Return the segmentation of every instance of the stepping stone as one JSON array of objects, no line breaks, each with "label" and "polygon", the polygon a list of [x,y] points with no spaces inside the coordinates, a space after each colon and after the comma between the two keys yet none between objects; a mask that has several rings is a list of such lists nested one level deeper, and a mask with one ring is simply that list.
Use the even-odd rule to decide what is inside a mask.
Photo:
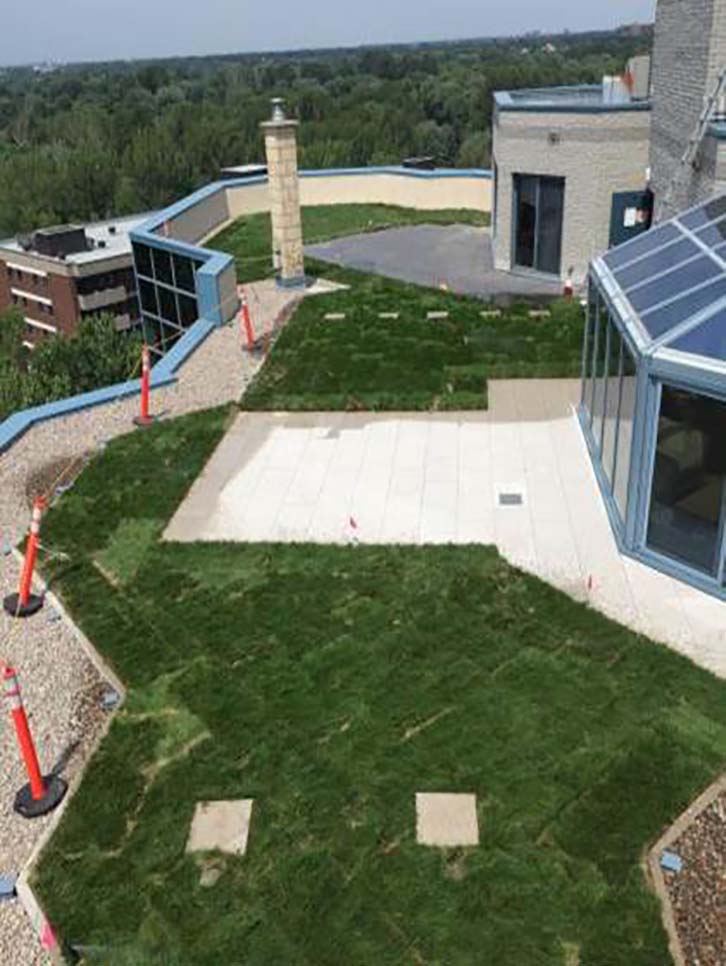
[{"label": "stepping stone", "polygon": [[528,314],[531,319],[541,319],[550,318],[551,314],[550,310],[530,310]]},{"label": "stepping stone", "polygon": [[0,901],[5,901],[13,899],[17,896],[16,887],[18,877],[17,874],[2,874],[0,877]]},{"label": "stepping stone", "polygon": [[482,318],[490,318],[501,317],[502,313],[500,309],[495,309],[493,310],[484,310],[479,313]]},{"label": "stepping stone", "polygon": [[479,833],[475,794],[438,793],[416,793],[417,839],[419,844],[437,847],[475,846],[479,844]]},{"label": "stepping stone", "polygon": [[210,851],[216,851],[236,855],[244,855],[246,851],[253,803],[252,799],[239,800],[198,802],[195,811],[186,848],[187,853]]},{"label": "stepping stone", "polygon": [[437,320],[446,319],[450,316],[448,311],[428,311],[427,314],[427,320]]},{"label": "stepping stone", "polygon": [[396,320],[400,317],[398,312],[380,312],[378,316],[380,319],[391,320]]},{"label": "stepping stone", "polygon": [[663,851],[661,858],[661,865],[663,869],[676,873],[680,873],[682,870],[683,863],[681,858],[677,854],[667,851]]},{"label": "stepping stone", "polygon": [[340,321],[346,318],[346,313],[328,313],[324,315],[324,320],[329,321]]}]

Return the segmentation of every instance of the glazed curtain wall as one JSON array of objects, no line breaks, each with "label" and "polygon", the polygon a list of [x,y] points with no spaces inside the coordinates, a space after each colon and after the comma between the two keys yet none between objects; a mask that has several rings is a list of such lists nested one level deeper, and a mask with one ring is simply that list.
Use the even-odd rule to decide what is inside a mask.
[{"label": "glazed curtain wall", "polygon": [[726,402],[669,384],[662,385],[647,535],[647,547],[724,583],[724,533],[726,526]]},{"label": "glazed curtain wall", "polygon": [[195,272],[203,262],[175,253],[134,242],[133,249],[135,266],[138,282],[144,339],[158,357],[164,355],[199,317],[195,280]]},{"label": "glazed curtain wall", "polygon": [[595,286],[591,284],[583,356],[582,403],[585,421],[591,432],[591,441],[623,524],[626,518],[636,395],[636,361],[614,322],[603,299]]}]

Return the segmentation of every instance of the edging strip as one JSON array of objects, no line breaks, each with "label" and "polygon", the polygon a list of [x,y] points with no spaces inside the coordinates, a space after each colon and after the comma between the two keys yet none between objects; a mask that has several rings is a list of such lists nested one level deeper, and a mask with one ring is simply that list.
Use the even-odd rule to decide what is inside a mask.
[{"label": "edging strip", "polygon": [[[116,713],[124,705],[126,698],[126,689],[120,679],[110,667],[78,625],[73,620],[55,593],[46,589],[43,581],[36,577],[34,581],[50,604],[56,609],[101,677],[107,681],[119,694],[120,699],[115,709],[108,713],[104,724],[88,748],[85,763],[70,783],[68,791],[63,801],[53,814],[46,828],[35,845],[18,878],[16,889],[18,898],[24,909],[44,951],[48,955],[53,966],[62,966],[65,962],[62,947],[55,932],[31,886],[31,879],[42,852],[55,832],[70,802],[80,786],[87,768],[109,730]],[[13,553],[19,561],[23,556],[13,547]]]},{"label": "edging strip", "polygon": [[[141,386],[139,378],[16,412],[0,423],[0,453],[5,451],[35,424],[97,406],[113,403],[123,398],[139,394]],[[176,344],[153,368],[151,374],[151,388],[156,389],[173,384],[177,379],[176,372],[183,363],[199,346],[216,326],[215,322],[202,318],[193,324]]]},{"label": "edging strip", "polygon": [[726,791],[726,774],[724,774],[703,792],[677,819],[649,851],[646,862],[646,872],[661,903],[663,925],[668,935],[670,951],[676,966],[688,966],[676,925],[670,898],[661,867],[661,857],[664,850],[669,850],[674,843],[720,795]]}]

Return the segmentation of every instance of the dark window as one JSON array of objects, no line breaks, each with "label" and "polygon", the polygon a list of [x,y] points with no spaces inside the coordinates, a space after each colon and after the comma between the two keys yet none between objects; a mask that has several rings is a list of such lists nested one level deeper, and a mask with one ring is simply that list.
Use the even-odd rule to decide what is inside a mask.
[{"label": "dark window", "polygon": [[722,196],[679,218],[683,225],[692,230],[695,230],[710,222],[715,220],[726,214],[726,196]]},{"label": "dark window", "polygon": [[615,271],[615,277],[620,287],[626,290],[650,278],[655,275],[663,273],[698,254],[700,250],[691,240],[685,238],[673,244],[669,245],[625,268]]},{"label": "dark window", "polygon": [[642,316],[642,320],[647,330],[652,337],[656,338],[688,319],[726,295],[726,278],[720,278],[686,295],[682,296]]},{"label": "dark window", "polygon": [[722,273],[721,268],[709,257],[704,255],[688,263],[669,272],[663,276],[655,279],[628,293],[628,298],[636,311],[641,312],[660,303],[676,297]]},{"label": "dark window", "polygon": [[514,175],[515,193],[514,207],[515,215],[515,264],[552,274],[559,274],[561,269],[561,248],[565,182],[564,178],[543,177],[527,175]]},{"label": "dark window", "polygon": [[192,260],[178,255],[173,255],[173,262],[177,288],[191,293],[195,293],[194,268],[195,264]]},{"label": "dark window", "polygon": [[157,292],[159,301],[160,315],[170,322],[178,324],[179,322],[178,314],[175,295],[172,290],[160,285],[157,288]]},{"label": "dark window", "polygon": [[142,318],[142,324],[144,340],[150,346],[160,352],[162,352],[162,328],[161,323],[145,315]]},{"label": "dark window", "polygon": [[[672,348],[685,352],[723,361],[726,361],[726,310],[721,310],[673,343]],[[726,448],[726,438],[723,444]]]},{"label": "dark window", "polygon": [[174,285],[171,262],[171,257],[168,252],[160,249],[153,249],[153,256],[155,275],[156,280],[164,283],[170,286]]},{"label": "dark window", "polygon": [[726,403],[664,384],[662,391],[647,540],[650,547],[709,574],[716,574],[720,561],[721,520],[724,506],[724,485],[726,478]]},{"label": "dark window", "polygon": [[155,286],[150,282],[140,279],[139,282],[139,292],[142,309],[144,312],[156,315],[160,314],[157,303]]},{"label": "dark window", "polygon": [[604,256],[604,260],[608,267],[614,270],[638,258],[655,251],[665,245],[682,237],[682,233],[672,224],[667,224],[662,227],[654,228],[633,240],[617,247]]},{"label": "dark window", "polygon": [[153,270],[150,249],[146,246],[135,244],[133,250],[137,274],[153,278]]},{"label": "dark window", "polygon": [[180,322],[183,327],[187,328],[197,321],[198,317],[198,312],[196,299],[180,293],[178,296],[180,315]]}]

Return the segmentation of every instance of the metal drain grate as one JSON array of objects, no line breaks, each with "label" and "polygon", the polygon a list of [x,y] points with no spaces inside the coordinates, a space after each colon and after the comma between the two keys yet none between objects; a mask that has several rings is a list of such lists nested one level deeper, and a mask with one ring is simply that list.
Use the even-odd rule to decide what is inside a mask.
[{"label": "metal drain grate", "polygon": [[520,492],[499,492],[499,506],[519,506],[523,505],[523,494]]}]

